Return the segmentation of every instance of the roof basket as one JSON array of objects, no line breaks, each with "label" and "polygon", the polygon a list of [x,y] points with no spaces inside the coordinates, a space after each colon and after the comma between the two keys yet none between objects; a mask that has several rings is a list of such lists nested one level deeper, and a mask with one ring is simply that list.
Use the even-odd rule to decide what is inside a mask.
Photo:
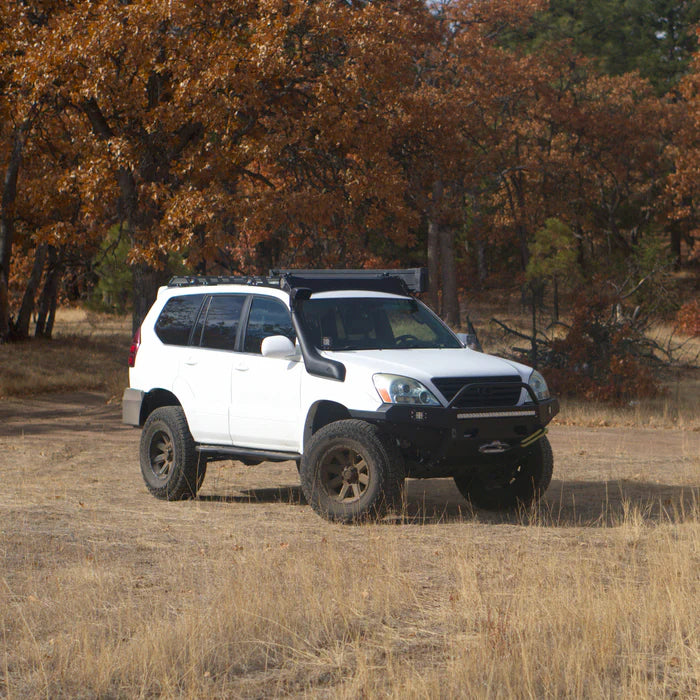
[{"label": "roof basket", "polygon": [[[338,289],[384,290],[396,293],[408,292],[419,293],[426,291],[428,283],[427,268],[407,268],[405,269],[275,269],[270,270],[270,277],[282,277],[286,279],[287,285],[291,288],[304,286],[316,291]],[[401,284],[402,290],[397,289],[396,280]]]}]

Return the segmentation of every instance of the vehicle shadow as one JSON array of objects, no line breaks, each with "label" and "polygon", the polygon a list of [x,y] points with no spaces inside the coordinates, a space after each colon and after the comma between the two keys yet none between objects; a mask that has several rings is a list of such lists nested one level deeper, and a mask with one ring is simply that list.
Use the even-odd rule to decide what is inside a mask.
[{"label": "vehicle shadow", "polygon": [[[553,480],[544,498],[535,506],[508,513],[493,513],[475,508],[460,495],[451,479],[408,480],[404,505],[401,512],[389,516],[382,522],[412,525],[422,525],[455,522],[475,522],[491,524],[537,525],[556,528],[583,527],[606,527],[618,525],[630,520],[650,522],[675,522],[700,518],[700,487],[669,485],[627,480],[591,481],[575,481]],[[306,501],[299,485],[286,485],[278,487],[249,488],[230,494],[204,494],[199,496],[199,501],[226,503],[279,503],[291,505],[305,505]]]},{"label": "vehicle shadow", "polygon": [[427,480],[408,483],[405,507],[398,519],[403,523],[428,524],[469,520],[494,524],[539,525],[549,527],[606,527],[618,525],[631,520],[650,522],[675,522],[700,518],[700,486],[678,486],[627,480],[585,481],[553,480],[545,496],[534,506],[507,513],[494,513],[475,508],[459,494],[451,480]]},{"label": "vehicle shadow", "polygon": [[306,502],[302,492],[300,486],[288,485],[277,487],[255,488],[238,490],[235,494],[200,494],[197,500],[205,502],[234,503],[282,503],[290,505],[305,505]]}]

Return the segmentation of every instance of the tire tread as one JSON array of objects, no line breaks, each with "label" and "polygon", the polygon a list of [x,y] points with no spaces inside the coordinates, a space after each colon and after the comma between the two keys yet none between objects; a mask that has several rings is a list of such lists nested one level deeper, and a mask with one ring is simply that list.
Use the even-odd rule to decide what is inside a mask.
[{"label": "tire tread", "polygon": [[[361,520],[371,517],[381,517],[387,510],[399,507],[401,503],[405,476],[403,458],[398,447],[389,436],[383,435],[375,425],[356,419],[343,419],[329,424],[319,429],[312,437],[303,454],[300,467],[300,475],[302,490],[307,501],[318,515],[333,521],[348,522]],[[355,441],[364,446],[378,458],[378,476],[381,482],[374,498],[361,509],[344,507],[340,504],[335,504],[324,498],[317,486],[317,466],[314,462],[318,453],[329,440],[344,439]]]},{"label": "tire tread", "polygon": [[[203,480],[206,469],[206,461],[201,459],[191,434],[183,409],[179,406],[164,406],[154,410],[147,419],[143,427],[140,451],[141,467],[146,485],[151,494],[160,499],[172,501],[194,498]],[[172,434],[174,454],[173,475],[162,485],[156,485],[147,478],[149,458],[149,434],[157,422],[164,424]]]}]

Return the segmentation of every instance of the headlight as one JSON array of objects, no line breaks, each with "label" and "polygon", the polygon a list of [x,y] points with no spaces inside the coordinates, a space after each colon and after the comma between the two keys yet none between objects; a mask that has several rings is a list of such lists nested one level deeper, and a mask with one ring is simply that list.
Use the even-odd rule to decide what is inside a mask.
[{"label": "headlight", "polygon": [[535,393],[536,397],[540,400],[542,400],[550,398],[550,394],[545,379],[538,371],[534,370],[529,378],[528,383]]},{"label": "headlight", "polygon": [[421,383],[411,378],[390,374],[374,374],[373,380],[376,389],[384,403],[440,406],[438,399]]}]

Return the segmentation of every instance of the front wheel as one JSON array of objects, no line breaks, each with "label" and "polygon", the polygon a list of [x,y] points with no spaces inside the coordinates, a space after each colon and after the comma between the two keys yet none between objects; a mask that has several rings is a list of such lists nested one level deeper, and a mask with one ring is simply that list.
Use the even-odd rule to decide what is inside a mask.
[{"label": "front wheel", "polygon": [[510,468],[487,474],[483,472],[454,475],[454,481],[463,497],[478,508],[494,511],[512,510],[522,506],[528,506],[538,500],[545,492],[551,481],[553,469],[553,457],[550,444],[546,437],[542,437],[527,450],[523,452]]},{"label": "front wheel", "polygon": [[149,491],[158,498],[172,501],[195,497],[203,481],[206,469],[206,461],[197,452],[183,411],[180,406],[166,406],[155,409],[146,420],[141,436],[140,451],[140,461],[142,474]]},{"label": "front wheel", "polygon": [[397,506],[400,502],[404,477],[404,468],[402,455],[391,438],[382,435],[375,426],[360,420],[351,419],[334,422],[321,428],[312,436],[301,460],[300,469],[301,486],[306,500],[319,515],[333,521],[350,522],[370,517],[380,517],[388,508]]}]

